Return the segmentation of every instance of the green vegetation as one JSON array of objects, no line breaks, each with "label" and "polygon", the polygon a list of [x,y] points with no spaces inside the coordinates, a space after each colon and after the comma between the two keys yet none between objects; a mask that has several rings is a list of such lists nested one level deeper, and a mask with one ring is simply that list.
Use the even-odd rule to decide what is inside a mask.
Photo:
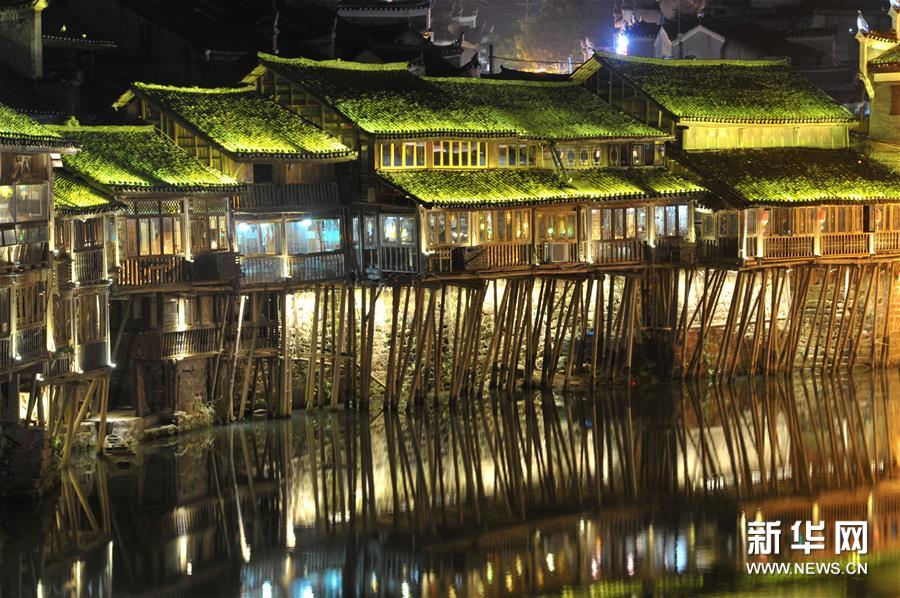
[{"label": "green vegetation", "polygon": [[849,149],[773,148],[774,149],[689,152],[682,157],[685,164],[700,174],[702,182],[718,195],[739,205],[751,204],[864,202],[900,200],[900,177],[885,166]]},{"label": "green vegetation", "polygon": [[[532,204],[656,197],[662,195],[635,181],[642,178],[653,179],[654,174],[637,175],[627,169],[611,169],[571,171],[571,181],[563,182],[555,172],[550,170],[483,169],[479,170],[428,170],[382,171],[378,174],[385,182],[427,206],[479,206]],[[672,175],[666,178],[669,188],[674,188],[676,179],[684,182],[684,192],[700,188]]]},{"label": "green vegetation", "polygon": [[54,173],[53,189],[54,209],[60,214],[80,214],[107,211],[117,209],[118,203],[66,171],[58,169]]},{"label": "green vegetation", "polygon": [[854,122],[854,117],[850,112],[791,69],[786,61],[680,60],[625,57],[599,52],[593,60],[573,75],[574,80],[582,80],[600,68],[607,66],[647,94],[667,110],[680,119],[727,122]]},{"label": "green vegetation", "polygon": [[222,150],[238,160],[259,158],[314,159],[353,159],[357,154],[344,145],[340,140],[272,101],[259,95],[253,87],[219,88],[178,87],[133,83],[131,92],[126,93],[117,104],[126,103],[135,94],[171,114],[190,130],[209,140]]},{"label": "green vegetation", "polygon": [[600,138],[665,138],[665,134],[620,113],[586,90],[571,82],[529,82],[467,79],[421,78],[409,72],[405,64],[368,65],[337,61],[315,61],[302,58],[288,59],[260,54],[261,64],[294,82],[324,102],[365,131],[377,136],[438,136],[445,135],[518,137],[545,140]]},{"label": "green vegetation", "polygon": [[202,164],[193,157],[162,136],[151,126],[56,126],[52,129],[78,142],[83,150],[75,155],[62,157],[65,167],[81,177],[111,190],[119,191],[228,192],[239,189],[239,185],[230,177]]},{"label": "green vegetation", "polygon": [[0,145],[6,143],[18,145],[36,145],[54,147],[64,147],[69,146],[58,133],[40,124],[29,117],[18,112],[0,102]]}]

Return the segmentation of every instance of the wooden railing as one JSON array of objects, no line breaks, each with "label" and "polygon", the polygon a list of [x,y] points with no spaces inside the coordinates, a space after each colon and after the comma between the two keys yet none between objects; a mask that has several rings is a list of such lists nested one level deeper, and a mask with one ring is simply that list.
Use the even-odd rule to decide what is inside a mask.
[{"label": "wooden railing", "polygon": [[235,210],[263,210],[276,208],[289,207],[331,206],[339,207],[339,193],[337,183],[266,184],[258,183],[249,185],[246,193],[238,197],[234,205]]},{"label": "wooden railing", "polygon": [[569,263],[578,261],[578,249],[577,242],[545,242],[540,244],[540,255],[542,264]]},{"label": "wooden railing", "polygon": [[[244,352],[249,350],[253,339],[254,330],[257,330],[256,349],[272,349],[280,347],[280,330],[277,323],[272,322],[255,326],[251,323],[245,321],[241,329],[241,340],[239,350]],[[236,335],[236,330],[232,328],[229,334],[229,343],[233,345]]]},{"label": "wooden railing", "polygon": [[767,259],[793,259],[812,258],[815,254],[815,239],[813,235],[793,235],[789,236],[775,236],[763,237],[763,257]]},{"label": "wooden railing", "polygon": [[238,254],[230,251],[217,251],[215,252],[199,253],[194,255],[194,261],[185,265],[189,267],[189,279],[198,282],[234,282],[240,277]]},{"label": "wooden railing", "polygon": [[645,242],[640,239],[620,239],[618,240],[599,240],[591,241],[590,247],[591,251],[591,263],[598,264],[607,264],[636,263],[644,260],[644,252]]},{"label": "wooden railing", "polygon": [[428,268],[430,272],[466,272],[495,270],[528,267],[533,265],[533,246],[529,243],[499,243],[472,247],[437,248],[428,257]]},{"label": "wooden railing", "polygon": [[880,254],[885,253],[900,253],[900,231],[881,231],[876,233],[875,242],[875,251]]},{"label": "wooden railing", "polygon": [[344,276],[345,272],[344,252],[325,252],[327,253],[303,254],[293,255],[288,258],[289,273],[292,281],[315,281],[335,279]]},{"label": "wooden railing", "polygon": [[108,366],[110,362],[107,342],[103,340],[82,344],[77,347],[78,365],[82,372],[86,372]]},{"label": "wooden railing", "polygon": [[84,249],[72,253],[74,281],[80,284],[87,284],[97,282],[106,281],[107,276],[104,270],[103,247],[96,248]]},{"label": "wooden railing", "polygon": [[345,272],[343,251],[289,256],[244,256],[240,258],[241,274],[241,284],[246,285],[289,282],[320,281],[334,279],[344,276]]},{"label": "wooden railing", "polygon": [[15,334],[15,350],[18,357],[18,361],[27,362],[47,355],[46,334],[46,328],[42,325],[17,330]]},{"label": "wooden railing", "polygon": [[657,263],[693,263],[696,259],[696,245],[679,237],[657,237],[651,252],[653,261]]},{"label": "wooden railing", "polygon": [[705,260],[715,260],[719,259],[726,260],[734,260],[738,259],[740,246],[739,239],[735,237],[723,237],[716,239],[700,239],[697,244],[699,256]]},{"label": "wooden railing", "polygon": [[0,337],[0,367],[4,367],[8,366],[16,360],[12,354],[12,338],[8,336],[4,337]]},{"label": "wooden railing", "polygon": [[826,256],[849,256],[868,255],[870,252],[870,233],[829,233],[821,235],[820,247],[821,255]]},{"label": "wooden railing", "polygon": [[414,273],[418,271],[418,253],[416,247],[398,246],[382,246],[379,251],[380,253],[380,270],[386,272]]},{"label": "wooden railing", "polygon": [[175,284],[189,281],[186,276],[185,259],[181,256],[144,256],[127,258],[122,261],[118,276],[118,285],[124,287],[132,287],[169,284]]},{"label": "wooden railing", "polygon": [[219,344],[219,326],[201,326],[184,330],[159,332],[160,338],[160,349],[159,358],[164,359],[182,358],[191,356],[217,352]]}]

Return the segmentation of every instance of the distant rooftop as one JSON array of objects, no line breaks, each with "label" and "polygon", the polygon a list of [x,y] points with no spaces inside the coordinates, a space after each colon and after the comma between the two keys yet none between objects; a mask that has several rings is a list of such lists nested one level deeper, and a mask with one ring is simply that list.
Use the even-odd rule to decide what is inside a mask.
[{"label": "distant rooftop", "polygon": [[572,80],[581,82],[603,68],[609,68],[645,93],[678,119],[720,122],[786,122],[851,123],[855,119],[850,112],[793,70],[785,60],[720,60],[660,59],[629,57],[606,53],[599,53],[573,73]]},{"label": "distant rooftop", "polygon": [[621,113],[579,86],[569,82],[512,81],[470,78],[421,78],[411,73],[403,63],[369,64],[338,61],[315,61],[302,58],[288,59],[260,54],[261,66],[245,80],[250,82],[268,68],[301,86],[368,133],[381,136],[422,136],[429,135],[504,136],[552,140],[598,138],[665,138],[665,134]]}]

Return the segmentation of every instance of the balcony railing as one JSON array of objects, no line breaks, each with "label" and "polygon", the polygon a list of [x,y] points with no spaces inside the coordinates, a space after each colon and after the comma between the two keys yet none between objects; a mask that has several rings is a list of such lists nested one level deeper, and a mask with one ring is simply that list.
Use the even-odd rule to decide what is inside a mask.
[{"label": "balcony railing", "polygon": [[110,362],[108,345],[105,339],[104,340],[78,345],[77,349],[78,363],[79,368],[82,372],[86,372],[97,369],[109,366]]},{"label": "balcony railing", "polygon": [[72,256],[73,277],[75,282],[82,284],[87,284],[101,282],[106,280],[107,276],[104,270],[103,247],[75,251]]},{"label": "balcony railing", "polygon": [[155,285],[176,284],[188,281],[185,265],[186,259],[182,256],[142,256],[123,259],[118,275],[118,284],[123,287],[137,287]]},{"label": "balcony railing", "polygon": [[763,257],[766,259],[801,259],[814,257],[815,245],[814,235],[790,235],[788,236],[775,236],[763,237]]},{"label": "balcony railing", "polygon": [[428,257],[428,268],[430,272],[440,273],[485,271],[528,267],[533,264],[533,246],[529,243],[499,243],[473,247],[435,248]]},{"label": "balcony railing", "polygon": [[868,255],[870,252],[870,239],[871,233],[828,233],[821,235],[820,247],[821,249],[821,255],[830,257]]},{"label": "balcony railing", "polygon": [[546,264],[569,263],[578,261],[578,251],[577,242],[573,241],[569,242],[544,242],[539,244],[539,253],[542,264]]},{"label": "balcony railing", "polygon": [[644,260],[644,252],[645,242],[640,239],[621,239],[617,240],[596,240],[590,242],[591,259],[591,263],[596,264],[609,264],[638,263]]},{"label": "balcony railing", "polygon": [[148,331],[138,333],[140,339],[137,345],[137,358],[151,360],[181,359],[199,355],[215,353],[219,350],[219,326],[199,326],[177,331]]},{"label": "balcony railing", "polygon": [[236,280],[239,272],[237,264],[237,254],[230,252],[212,252],[194,255],[194,261],[188,261],[181,255],[165,256],[142,256],[123,259],[117,278],[120,287],[138,287],[195,282],[219,282],[228,283]]},{"label": "balcony railing", "polygon": [[379,251],[380,253],[380,269],[384,272],[413,273],[418,272],[418,253],[415,247],[399,246],[382,246]]},{"label": "balcony railing", "polygon": [[882,254],[889,253],[900,253],[900,231],[881,231],[876,233],[875,244],[876,253]]},{"label": "balcony railing", "polygon": [[345,276],[344,252],[325,252],[327,253],[303,254],[288,256],[242,256],[240,260],[242,285],[252,285],[291,282],[310,282],[336,279]]},{"label": "balcony railing", "polygon": [[238,197],[233,207],[238,211],[269,210],[280,208],[305,208],[319,206],[338,206],[340,199],[337,183],[274,184],[267,184],[260,183],[250,185],[246,194]]}]

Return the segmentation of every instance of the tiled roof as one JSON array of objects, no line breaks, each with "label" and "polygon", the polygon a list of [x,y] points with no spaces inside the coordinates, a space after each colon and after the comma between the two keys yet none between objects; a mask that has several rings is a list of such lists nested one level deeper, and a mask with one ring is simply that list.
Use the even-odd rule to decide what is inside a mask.
[{"label": "tiled roof", "polygon": [[[472,136],[512,136],[535,139],[618,138],[664,138],[665,134],[618,112],[588,92],[569,82],[555,83],[456,78],[420,78],[409,72],[405,64],[399,63],[377,65],[337,61],[315,61],[302,58],[288,59],[260,54],[261,69],[268,68],[295,82],[368,133],[381,136],[467,135]],[[262,73],[258,68],[247,80]]]},{"label": "tiled roof", "polygon": [[67,126],[53,128],[78,142],[82,149],[78,154],[63,157],[64,166],[80,177],[111,191],[128,192],[234,192],[242,187],[232,178],[204,165],[170,141],[162,136],[151,126]]},{"label": "tiled roof", "polygon": [[53,190],[54,209],[61,214],[81,214],[114,211],[118,209],[123,205],[103,193],[92,187],[82,180],[62,169],[56,169],[54,173]]},{"label": "tiled roof", "polygon": [[171,115],[189,129],[210,141],[228,154],[238,159],[275,158],[312,160],[317,159],[353,159],[357,154],[336,138],[292,112],[270,100],[259,95],[253,87],[218,88],[179,87],[134,83],[131,92],[126,92],[116,104],[121,105],[128,102],[134,94],[147,100]]},{"label": "tiled roof", "polygon": [[719,60],[658,59],[626,57],[599,52],[573,74],[573,80],[582,81],[602,68],[610,68],[645,93],[669,112],[680,119],[719,122],[808,122],[812,123],[853,122],[854,116],[846,109],[792,70],[784,60],[757,60],[753,61]]},{"label": "tiled roof", "polygon": [[[564,182],[553,170],[525,169],[482,169],[478,170],[423,170],[379,171],[379,177],[388,184],[426,206],[460,206],[473,207],[499,205],[531,205],[553,203],[654,197],[676,193],[699,192],[703,189],[673,175],[664,176],[666,191],[655,194],[646,181],[655,180],[660,174],[658,169],[649,169],[645,174],[636,174],[637,169],[603,169],[570,171],[571,180]],[[676,190],[677,180],[683,182],[683,189]]]},{"label": "tiled roof", "polygon": [[14,110],[0,102],[0,145],[32,146],[50,148],[62,148],[72,146],[60,134],[40,124],[29,117]]},{"label": "tiled roof", "polygon": [[700,175],[702,181],[713,194],[738,206],[753,204],[868,202],[900,200],[900,177],[885,166],[849,149],[783,148],[688,152],[678,155],[678,160]]},{"label": "tiled roof", "polygon": [[886,51],[868,62],[869,69],[874,72],[889,71],[895,71],[900,69],[900,43],[892,48]]}]

